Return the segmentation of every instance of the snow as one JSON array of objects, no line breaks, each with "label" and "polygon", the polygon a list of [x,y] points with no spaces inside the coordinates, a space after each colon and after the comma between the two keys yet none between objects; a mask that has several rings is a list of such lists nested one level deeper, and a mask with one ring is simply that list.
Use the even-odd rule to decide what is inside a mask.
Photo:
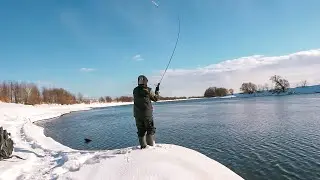
[{"label": "snow", "polygon": [[0,102],[0,125],[9,131],[15,144],[14,155],[17,155],[27,160],[14,158],[3,161],[0,161],[0,180],[23,179],[118,179],[212,179],[243,179],[223,165],[193,150],[179,146],[164,144],[158,144],[154,147],[142,150],[137,147],[130,147],[121,149],[106,151],[85,151],[75,150],[65,146],[44,135],[43,128],[36,126],[33,122],[57,117],[74,111],[89,110],[93,108],[100,107],[114,106],[132,104],[132,103],[83,104],[71,105],[39,105],[33,106]]},{"label": "snow", "polygon": [[272,96],[279,96],[292,95],[305,94],[309,94],[320,93],[320,85],[313,85],[315,86],[298,87],[294,88],[290,88],[285,92],[277,94],[278,93],[273,93],[268,91],[264,91],[256,93],[250,94],[234,94],[233,98],[234,97],[243,98],[251,97],[255,97]]},{"label": "snow", "polygon": [[129,148],[124,151],[116,151],[103,153],[99,153],[86,160],[81,170],[74,173],[70,171],[60,178],[58,179],[75,179],[84,180],[93,178],[94,179],[135,179],[139,180],[146,179],[199,179],[203,180],[210,179],[241,179],[240,177],[224,166],[201,154],[193,150],[174,145],[162,144],[144,150],[140,150],[136,148]]}]

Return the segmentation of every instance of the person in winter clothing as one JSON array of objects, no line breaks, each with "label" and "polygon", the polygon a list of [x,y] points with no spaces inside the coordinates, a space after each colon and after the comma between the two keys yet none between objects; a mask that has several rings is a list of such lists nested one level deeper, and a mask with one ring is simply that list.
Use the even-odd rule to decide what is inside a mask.
[{"label": "person in winter clothing", "polygon": [[159,100],[159,83],[157,86],[154,93],[153,94],[152,89],[147,86],[148,80],[144,75],[140,75],[138,78],[138,86],[134,88],[133,92],[134,104],[133,108],[134,116],[136,122],[137,132],[141,149],[145,148],[147,145],[152,146],[154,145],[154,136],[156,128],[154,127],[153,114],[153,107],[151,101],[155,102]]}]

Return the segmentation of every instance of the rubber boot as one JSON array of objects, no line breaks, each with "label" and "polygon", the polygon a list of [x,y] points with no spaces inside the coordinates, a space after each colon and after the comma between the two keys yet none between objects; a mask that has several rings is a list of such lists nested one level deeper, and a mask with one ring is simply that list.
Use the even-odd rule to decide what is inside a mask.
[{"label": "rubber boot", "polygon": [[146,138],[147,145],[152,146],[154,146],[155,142],[154,137],[154,135],[148,135],[147,133]]},{"label": "rubber boot", "polygon": [[144,137],[139,137],[139,142],[141,149],[142,149],[146,148],[147,144],[146,140],[146,136],[142,136]]}]

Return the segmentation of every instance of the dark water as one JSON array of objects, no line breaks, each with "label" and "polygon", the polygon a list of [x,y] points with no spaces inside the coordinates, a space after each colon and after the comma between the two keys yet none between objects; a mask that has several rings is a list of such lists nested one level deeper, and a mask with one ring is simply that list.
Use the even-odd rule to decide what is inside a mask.
[{"label": "dark water", "polygon": [[[268,179],[272,180],[281,179],[306,179],[311,180],[320,179],[320,95],[302,95],[298,96],[267,97],[240,99],[222,99],[198,100],[179,102],[159,103],[155,105],[155,124],[157,128],[156,143],[170,143],[184,146],[196,150],[221,163],[246,179]],[[76,149],[112,149],[138,145],[135,123],[132,117],[132,105],[127,106],[113,107],[102,109],[97,109],[90,111],[73,113],[58,119],[40,123],[45,129],[45,134],[63,144]],[[89,138],[93,140],[89,145],[84,143],[84,138]]]}]

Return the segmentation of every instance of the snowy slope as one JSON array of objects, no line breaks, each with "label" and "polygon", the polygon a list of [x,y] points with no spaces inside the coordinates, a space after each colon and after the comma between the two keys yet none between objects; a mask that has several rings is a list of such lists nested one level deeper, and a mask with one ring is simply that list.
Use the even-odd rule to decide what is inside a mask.
[{"label": "snowy slope", "polygon": [[186,148],[173,145],[164,145],[160,144],[156,147],[144,150],[143,151],[135,147],[110,151],[77,151],[62,145],[50,138],[45,136],[42,128],[35,125],[32,122],[39,120],[57,117],[63,114],[81,110],[88,110],[94,107],[100,107],[121,105],[125,103],[78,105],[47,105],[29,106],[17,104],[0,103],[0,126],[2,126],[10,132],[15,143],[14,154],[26,159],[22,160],[14,158],[4,161],[0,161],[0,180],[23,179],[93,179],[196,179],[242,179],[240,177],[224,166],[213,160],[197,152]]},{"label": "snowy slope", "polygon": [[58,117],[63,114],[69,113],[73,111],[88,110],[94,107],[99,107],[120,105],[120,103],[106,104],[92,104],[88,105],[82,104],[68,106],[56,105],[50,105],[28,106],[19,104],[7,103],[0,103],[0,125],[9,131],[15,144],[14,154],[27,159],[23,161],[16,158],[0,162],[0,179],[3,180],[20,178],[29,176],[31,172],[37,171],[42,169],[41,165],[45,162],[43,158],[47,158],[47,153],[53,151],[70,151],[71,149],[60,144],[48,137],[44,136],[43,129],[33,124],[32,122],[43,119],[47,119],[55,117]]},{"label": "snowy slope", "polygon": [[74,172],[68,172],[58,179],[77,179],[81,180],[92,179],[112,179],[122,180],[135,179],[139,180],[150,179],[169,179],[175,180],[180,179],[184,180],[188,179],[201,180],[209,180],[219,179],[223,180],[232,179],[243,179],[224,166],[197,152],[183,147],[173,145],[161,144],[148,149],[142,150],[135,148],[129,148],[125,150],[102,153],[98,153],[86,161],[80,171]]}]

